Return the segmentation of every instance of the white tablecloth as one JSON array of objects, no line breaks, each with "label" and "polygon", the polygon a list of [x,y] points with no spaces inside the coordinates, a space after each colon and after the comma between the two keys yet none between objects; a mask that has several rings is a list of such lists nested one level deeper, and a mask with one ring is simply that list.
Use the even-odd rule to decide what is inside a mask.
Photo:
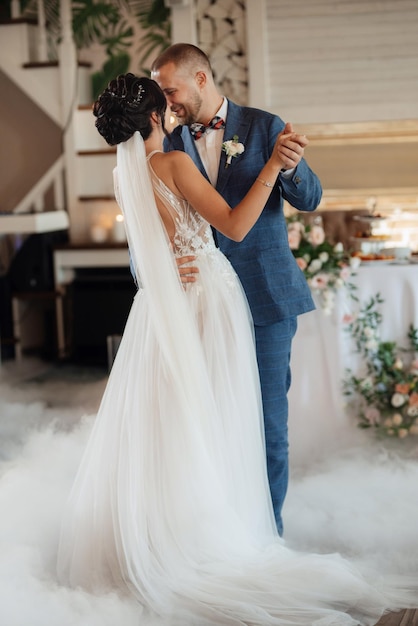
[{"label": "white tablecloth", "polygon": [[[347,367],[356,371],[359,361],[354,344],[343,323],[344,314],[358,310],[359,304],[351,300],[343,289],[337,297],[335,308],[331,316],[325,316],[319,306],[316,311],[298,317],[298,330],[293,343],[291,364],[292,370],[292,383],[289,395],[289,434],[291,459],[297,463],[320,456],[328,447],[339,443],[357,428],[355,420],[349,413],[345,405],[347,400],[342,393],[342,381]],[[362,305],[379,292],[384,301],[380,308],[384,319],[380,327],[382,340],[395,341],[400,345],[408,346],[407,334],[410,324],[418,326],[418,264],[402,265],[377,265],[361,266],[352,281],[357,287],[355,293]]]}]

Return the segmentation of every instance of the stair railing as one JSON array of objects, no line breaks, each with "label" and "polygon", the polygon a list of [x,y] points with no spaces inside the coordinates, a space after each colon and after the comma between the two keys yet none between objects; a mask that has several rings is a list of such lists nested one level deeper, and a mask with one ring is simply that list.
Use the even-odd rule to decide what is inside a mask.
[{"label": "stair railing", "polygon": [[63,184],[65,171],[65,162],[63,154],[57,160],[24,198],[19,203],[12,212],[15,214],[23,214],[33,212],[41,212],[45,211],[45,194],[52,187],[53,192],[54,206],[56,210],[65,210],[65,197]]},{"label": "stair railing", "polygon": [[[57,210],[66,206],[70,216],[77,203],[74,128],[74,113],[77,106],[77,84],[78,74],[77,53],[73,37],[71,4],[71,0],[60,0],[60,14],[61,28],[58,52],[59,61],[58,65],[60,89],[61,113],[61,121],[63,132],[63,138],[64,154],[31,191],[19,204],[13,212],[18,213],[26,213],[33,205],[36,212],[44,210],[42,197],[46,185],[52,175],[57,205]],[[37,0],[38,44],[37,48],[38,62],[48,61],[47,36],[44,0]],[[20,0],[11,0],[11,15],[13,19],[21,18]],[[62,183],[63,175],[65,179],[65,187]]]}]

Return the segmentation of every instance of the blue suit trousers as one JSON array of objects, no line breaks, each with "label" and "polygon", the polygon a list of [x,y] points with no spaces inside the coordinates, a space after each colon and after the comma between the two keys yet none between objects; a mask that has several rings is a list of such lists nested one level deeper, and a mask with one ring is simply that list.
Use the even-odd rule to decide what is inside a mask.
[{"label": "blue suit trousers", "polygon": [[271,494],[278,532],[283,535],[282,507],[287,492],[289,472],[288,465],[288,402],[287,395],[291,382],[290,358],[292,341],[297,328],[297,317],[291,317],[276,323],[264,326],[255,325],[255,334],[258,364],[262,391],[266,445],[267,468]]}]

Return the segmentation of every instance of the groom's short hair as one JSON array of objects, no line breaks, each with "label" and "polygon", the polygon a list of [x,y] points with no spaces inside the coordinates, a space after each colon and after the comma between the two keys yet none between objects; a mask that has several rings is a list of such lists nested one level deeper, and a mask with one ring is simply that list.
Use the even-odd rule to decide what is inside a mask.
[{"label": "groom's short hair", "polygon": [[178,43],[172,45],[162,52],[154,61],[151,68],[151,72],[156,72],[162,67],[169,63],[173,63],[176,67],[185,66],[194,67],[195,70],[204,69],[208,71],[213,75],[212,68],[208,56],[199,48],[193,44],[183,43]]}]

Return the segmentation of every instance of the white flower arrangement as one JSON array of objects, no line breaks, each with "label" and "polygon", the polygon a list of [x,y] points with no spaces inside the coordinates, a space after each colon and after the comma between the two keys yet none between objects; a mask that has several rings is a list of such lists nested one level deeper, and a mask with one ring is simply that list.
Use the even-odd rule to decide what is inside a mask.
[{"label": "white flower arrangement", "polygon": [[[358,420],[358,427],[365,429],[370,428],[381,435],[403,439],[411,435],[418,435],[418,329],[411,325],[408,332],[409,348],[399,347],[394,341],[381,341],[379,328],[382,321],[382,315],[376,307],[384,301],[377,295],[364,305],[356,315],[346,315],[344,320],[347,325],[347,329],[355,343],[357,352],[363,357],[363,366],[357,374],[348,369],[343,384],[344,394],[351,397],[350,405]],[[399,353],[409,354],[409,358],[400,358]]]},{"label": "white flower arrangement", "polygon": [[238,141],[239,137],[236,135],[234,135],[232,140],[225,141],[222,145],[222,150],[226,153],[227,157],[225,168],[229,166],[231,162],[233,157],[236,157],[244,152],[245,148],[243,144]]}]

